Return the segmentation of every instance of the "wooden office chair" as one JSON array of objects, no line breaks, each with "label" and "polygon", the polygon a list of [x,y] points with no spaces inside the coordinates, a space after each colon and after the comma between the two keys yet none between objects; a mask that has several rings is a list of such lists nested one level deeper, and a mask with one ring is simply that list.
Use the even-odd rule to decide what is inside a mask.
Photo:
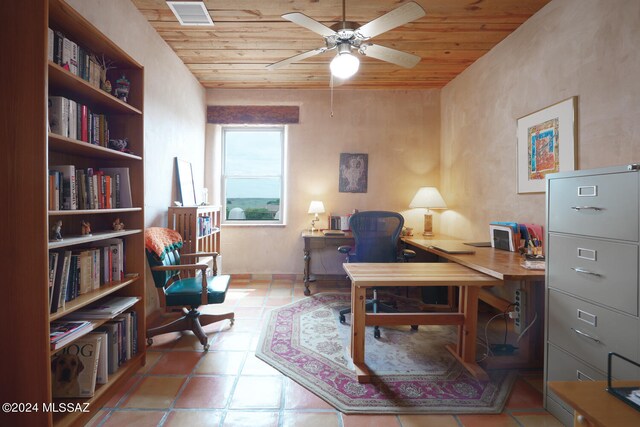
[{"label": "wooden office chair", "polygon": [[[200,305],[219,304],[224,302],[230,279],[229,275],[217,275],[217,266],[216,261],[218,253],[212,253],[180,254],[179,250],[182,246],[182,239],[179,233],[171,229],[156,227],[145,228],[145,244],[148,261],[159,297],[161,306],[170,311],[182,310],[184,315],[178,319],[164,325],[147,330],[147,342],[150,346],[153,342],[153,337],[165,333],[192,330],[203,346],[206,352],[209,348],[208,339],[202,327],[229,318],[232,327],[234,320],[234,313],[216,314],[202,314],[197,310]],[[213,276],[209,277],[206,273],[208,265],[204,263],[198,263],[199,257],[213,257]],[[196,260],[191,264],[181,264],[181,258],[192,259]],[[191,307],[188,311],[185,306]],[[197,275],[198,270],[201,274]]]},{"label": "wooden office chair", "polygon": [[[347,255],[347,262],[362,262],[387,263],[407,261],[417,255],[414,251],[406,249],[399,251],[398,246],[399,237],[405,220],[399,213],[383,211],[363,211],[352,215],[349,223],[355,242],[355,248],[347,245],[338,247],[338,251]],[[366,302],[366,309],[375,312],[398,312],[397,309],[378,300],[376,288],[373,288],[373,299]],[[339,319],[342,324],[346,321],[345,315],[351,312],[351,308],[340,311]],[[379,327],[374,326],[374,337],[379,338],[380,334]],[[417,325],[411,327],[417,330]]]}]

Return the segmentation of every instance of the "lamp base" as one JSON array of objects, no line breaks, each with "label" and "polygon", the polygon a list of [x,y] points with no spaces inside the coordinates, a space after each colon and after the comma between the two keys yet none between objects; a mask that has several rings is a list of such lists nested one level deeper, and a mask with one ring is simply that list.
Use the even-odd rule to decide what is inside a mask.
[{"label": "lamp base", "polygon": [[432,214],[427,212],[424,216],[424,229],[423,236],[432,236],[434,235],[433,231],[432,218]]}]

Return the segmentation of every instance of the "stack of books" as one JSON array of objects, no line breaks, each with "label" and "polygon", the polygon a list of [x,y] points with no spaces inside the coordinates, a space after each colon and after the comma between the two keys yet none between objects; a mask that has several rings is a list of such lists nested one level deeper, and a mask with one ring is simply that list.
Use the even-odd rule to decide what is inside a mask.
[{"label": "stack of books", "polygon": [[541,270],[545,270],[545,257],[542,255],[533,255],[525,254],[520,264],[523,267],[529,269]]},{"label": "stack of books", "polygon": [[50,322],[50,346],[51,350],[56,350],[64,346],[91,331],[91,323],[88,321],[73,321],[63,320],[61,321],[56,321]]}]

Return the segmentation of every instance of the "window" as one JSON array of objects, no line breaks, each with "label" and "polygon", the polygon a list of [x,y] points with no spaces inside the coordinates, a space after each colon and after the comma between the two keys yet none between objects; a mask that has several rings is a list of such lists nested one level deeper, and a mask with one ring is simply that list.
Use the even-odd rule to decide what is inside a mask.
[{"label": "window", "polygon": [[269,127],[242,127],[224,126],[222,130],[222,150],[223,154],[222,175],[222,198],[225,215],[223,219],[226,224],[284,224],[285,140],[285,126]]}]

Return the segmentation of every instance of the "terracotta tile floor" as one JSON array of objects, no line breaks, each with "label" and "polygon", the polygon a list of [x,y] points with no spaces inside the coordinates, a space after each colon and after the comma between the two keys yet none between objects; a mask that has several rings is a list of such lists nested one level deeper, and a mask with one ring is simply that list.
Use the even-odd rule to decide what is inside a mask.
[{"label": "terracotta tile floor", "polygon": [[[560,423],[542,408],[542,372],[522,372],[517,380],[503,413],[494,415],[344,415],[315,395],[280,373],[254,356],[263,316],[275,307],[303,298],[303,283],[288,275],[269,280],[262,276],[252,281],[249,275],[234,277],[225,304],[205,307],[202,311],[210,313],[234,311],[236,315],[235,325],[231,329],[227,320],[205,327],[211,346],[209,352],[203,352],[200,343],[191,333],[173,333],[155,337],[153,346],[148,348],[146,365],[118,391],[114,397],[99,411],[89,424],[96,427],[109,426],[176,426],[259,427],[263,426],[286,427],[298,426],[311,427],[490,427],[561,427]],[[324,282],[320,286],[321,291],[349,291],[345,284]]]}]

